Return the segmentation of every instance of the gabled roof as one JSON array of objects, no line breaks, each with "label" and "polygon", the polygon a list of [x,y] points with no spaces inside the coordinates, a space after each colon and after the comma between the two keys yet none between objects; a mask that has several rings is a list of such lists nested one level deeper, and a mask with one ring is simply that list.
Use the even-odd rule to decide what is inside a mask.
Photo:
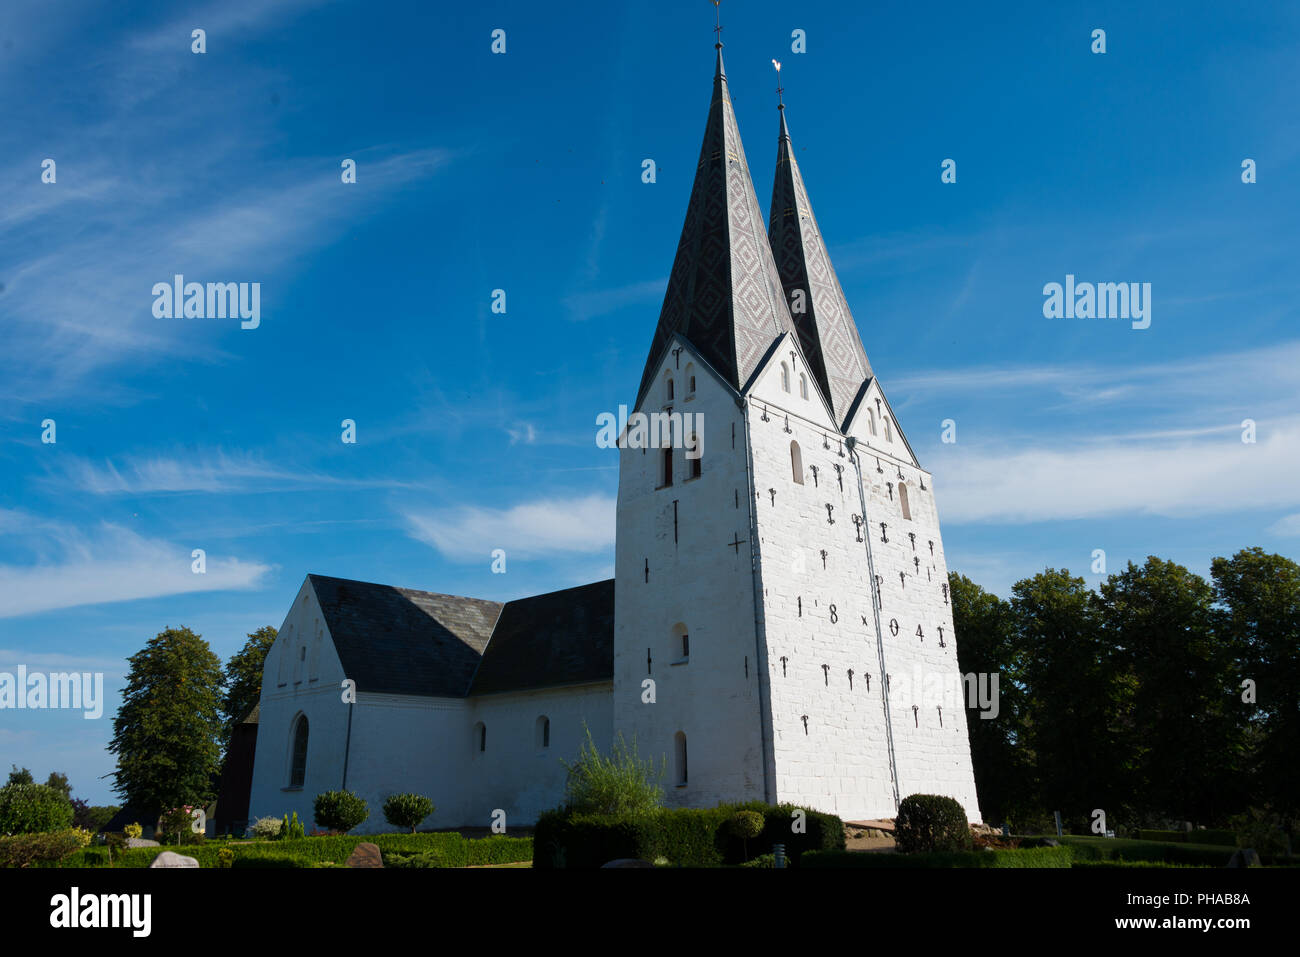
[{"label": "gabled roof", "polygon": [[803,312],[796,305],[792,316],[805,355],[841,429],[847,429],[852,406],[872,372],[858,330],[823,242],[791,144],[784,111],[781,106],[778,157],[770,211],[769,237],[787,302],[795,303],[794,290],[803,290]]},{"label": "gabled roof", "polygon": [[781,283],[767,239],[731,103],[719,43],[711,104],[692,190],[663,305],[637,397],[638,409],[650,386],[665,345],[675,332],[687,340],[737,391],[742,391],[775,337],[794,327],[781,292]]},{"label": "gabled roof", "polygon": [[613,678],[614,580],[609,580],[509,602],[503,608],[469,693],[480,694],[523,690],[592,681],[609,681]]},{"label": "gabled roof", "polygon": [[465,695],[502,607],[501,603],[322,576],[308,575],[347,678],[353,679],[359,692],[455,697]]},{"label": "gabled roof", "polygon": [[309,578],[346,676],[356,681],[358,692],[447,697],[521,690],[613,679],[614,581],[610,580],[503,603],[309,574]]}]

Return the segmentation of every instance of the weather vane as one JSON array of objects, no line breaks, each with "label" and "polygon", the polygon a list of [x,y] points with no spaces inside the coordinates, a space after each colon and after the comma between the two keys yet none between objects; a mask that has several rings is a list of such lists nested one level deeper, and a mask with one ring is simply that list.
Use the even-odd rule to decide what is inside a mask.
[{"label": "weather vane", "polygon": [[780,83],[781,62],[773,58],[772,63],[777,73],[778,85],[776,92],[778,93],[779,110],[783,110],[783,89]]},{"label": "weather vane", "polygon": [[720,50],[722,47],[721,37],[722,27],[720,21],[720,0],[712,0],[715,10],[715,21],[716,47]]}]

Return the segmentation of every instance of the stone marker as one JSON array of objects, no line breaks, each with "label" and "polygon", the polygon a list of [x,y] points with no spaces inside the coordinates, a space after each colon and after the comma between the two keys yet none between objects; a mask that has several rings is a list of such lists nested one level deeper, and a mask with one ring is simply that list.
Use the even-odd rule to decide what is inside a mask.
[{"label": "stone marker", "polygon": [[376,844],[369,842],[362,842],[356,846],[346,862],[346,866],[350,868],[383,868],[381,851]]},{"label": "stone marker", "polygon": [[1238,849],[1234,851],[1226,866],[1231,868],[1240,867],[1258,867],[1262,866],[1259,856],[1254,849],[1246,848],[1248,849]]},{"label": "stone marker", "polygon": [[602,866],[602,868],[654,868],[653,864],[647,861],[640,859],[617,859],[609,862]]},{"label": "stone marker", "polygon": [[171,851],[163,851],[150,863],[150,868],[199,868],[199,863],[195,858],[178,854]]},{"label": "stone marker", "polygon": [[143,847],[156,847],[161,845],[157,840],[153,840],[140,838],[126,838],[126,846],[130,848]]}]

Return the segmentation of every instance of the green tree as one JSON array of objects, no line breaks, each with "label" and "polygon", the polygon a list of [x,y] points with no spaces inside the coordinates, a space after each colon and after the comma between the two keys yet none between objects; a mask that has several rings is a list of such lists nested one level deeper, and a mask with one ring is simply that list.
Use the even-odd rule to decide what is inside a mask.
[{"label": "green tree", "polygon": [[382,811],[386,821],[393,826],[409,829],[411,833],[415,833],[417,826],[435,810],[433,802],[427,797],[413,793],[393,794],[385,802]]},{"label": "green tree", "polygon": [[663,797],[660,783],[666,770],[666,757],[657,772],[652,759],[641,760],[637,754],[635,738],[630,746],[624,741],[621,731],[609,757],[602,756],[589,730],[584,724],[587,739],[581,747],[578,759],[572,764],[562,761],[568,772],[566,783],[566,804],[571,811],[582,813],[624,815],[648,812],[661,806]]},{"label": "green tree", "polygon": [[114,720],[114,735],[108,750],[118,756],[113,788],[124,797],[126,804],[155,813],[186,805],[207,806],[213,797],[212,782],[219,766],[221,722],[221,662],[201,637],[183,627],[162,631],[131,659],[122,703]]},{"label": "green tree", "polygon": [[1114,663],[1098,627],[1095,597],[1082,578],[1071,576],[1067,570],[1048,569],[1015,585],[1010,603],[1016,643],[1021,657],[1020,675],[1025,685],[1025,742],[1035,759],[1040,807],[1061,811],[1075,822],[1087,821],[1092,809],[1119,808],[1129,789],[1129,772],[1111,717],[1119,710],[1120,692],[1116,685]]},{"label": "green tree", "polygon": [[71,801],[72,788],[65,774],[52,771],[45,783],[47,787],[52,788],[61,792],[67,800]]},{"label": "green tree", "polygon": [[11,771],[8,777],[7,784],[35,784],[31,771],[26,768],[19,769],[16,765],[11,765]]},{"label": "green tree", "polygon": [[270,626],[265,626],[247,635],[247,640],[243,647],[227,661],[223,672],[221,709],[222,721],[221,739],[223,750],[228,747],[234,727],[257,705],[260,698],[264,661],[277,636],[277,630]]},{"label": "green tree", "polygon": [[313,810],[316,823],[332,830],[346,833],[367,820],[369,813],[367,803],[359,796],[350,791],[334,790],[321,793],[314,800]]},{"label": "green tree", "polygon": [[1219,823],[1240,807],[1245,796],[1240,775],[1241,727],[1233,701],[1232,676],[1233,648],[1215,632],[1212,590],[1207,582],[1183,566],[1151,556],[1141,568],[1130,562],[1124,570],[1111,575],[1101,586],[1097,617],[1110,654],[1117,667],[1116,685],[1121,695],[1116,727],[1134,770],[1128,802],[1148,820],[1164,817]]},{"label": "green tree", "polygon": [[[1240,550],[1231,559],[1216,557],[1211,565],[1220,630],[1237,641],[1237,659],[1232,679],[1233,707],[1241,711],[1249,723],[1253,796],[1293,823],[1300,814],[1300,672],[1300,564],[1256,547]],[[1256,702],[1246,702],[1243,681],[1254,681]]]},{"label": "green tree", "polygon": [[[1018,811],[1039,810],[1035,805],[1032,755],[1025,741],[1025,689],[1020,671],[1022,666],[1009,604],[960,574],[949,573],[950,594],[959,667],[963,676],[974,675],[975,692],[974,701],[968,689],[965,702],[972,761],[981,811],[986,820],[1004,822]],[[979,701],[980,694],[992,698],[986,710]]]},{"label": "green tree", "polygon": [[70,827],[73,819],[73,807],[60,791],[43,785],[22,782],[9,784],[0,789],[0,834],[6,835],[19,834],[45,833]]}]

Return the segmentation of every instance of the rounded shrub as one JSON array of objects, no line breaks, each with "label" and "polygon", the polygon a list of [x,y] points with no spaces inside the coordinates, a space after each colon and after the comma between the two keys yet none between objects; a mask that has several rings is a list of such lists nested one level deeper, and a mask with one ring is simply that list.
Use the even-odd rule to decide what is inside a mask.
[{"label": "rounded shrub", "polygon": [[341,833],[346,833],[364,822],[370,814],[365,800],[350,791],[334,790],[321,793],[314,800],[314,815],[316,823]]},{"label": "rounded shrub", "polygon": [[763,815],[753,810],[740,810],[730,817],[727,823],[728,829],[731,835],[741,840],[745,858],[748,859],[747,846],[748,839],[760,837],[766,824]]},{"label": "rounded shrub", "polygon": [[266,840],[272,840],[278,838],[281,834],[283,825],[281,819],[270,817],[260,817],[247,830],[253,837]]},{"label": "rounded shrub", "polygon": [[72,804],[61,791],[44,785],[20,783],[0,787],[0,835],[47,833],[69,829],[72,823],[74,811]]},{"label": "rounded shrub", "polygon": [[385,802],[382,811],[385,819],[389,824],[415,832],[417,826],[435,810],[435,806],[429,798],[413,793],[404,793],[391,795]]},{"label": "rounded shrub", "polygon": [[901,801],[895,823],[895,840],[898,853],[915,853],[965,850],[971,848],[971,835],[964,808],[953,798],[941,795],[913,794]]}]

